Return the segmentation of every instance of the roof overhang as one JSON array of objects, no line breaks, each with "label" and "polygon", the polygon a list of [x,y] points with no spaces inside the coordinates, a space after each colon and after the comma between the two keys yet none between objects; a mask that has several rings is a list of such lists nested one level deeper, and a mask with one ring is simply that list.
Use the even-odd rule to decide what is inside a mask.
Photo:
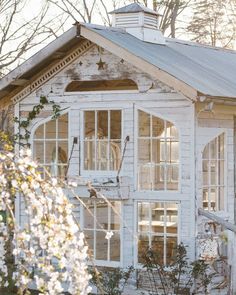
[{"label": "roof overhang", "polygon": [[23,89],[26,85],[27,86],[30,80],[45,67],[47,67],[52,64],[66,56],[67,52],[74,46],[78,43],[77,33],[78,27],[74,26],[55,40],[38,52],[31,57],[0,80],[0,99],[5,96],[12,92]]}]

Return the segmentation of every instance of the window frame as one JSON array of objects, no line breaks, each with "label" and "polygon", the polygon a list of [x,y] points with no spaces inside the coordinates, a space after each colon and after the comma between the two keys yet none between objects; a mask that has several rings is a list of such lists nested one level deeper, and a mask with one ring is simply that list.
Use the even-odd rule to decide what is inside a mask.
[{"label": "window frame", "polygon": [[177,206],[177,210],[178,214],[177,215],[178,219],[177,234],[177,245],[180,244],[181,240],[181,215],[182,217],[181,210],[181,202],[176,200],[169,200],[157,199],[153,199],[147,198],[149,199],[141,199],[135,200],[134,205],[134,223],[135,221],[134,227],[134,231],[136,236],[136,240],[134,242],[134,264],[135,268],[140,269],[144,268],[143,267],[143,264],[138,262],[138,247],[139,237],[138,224],[139,218],[138,207],[138,203],[175,203]]},{"label": "window frame", "polygon": [[[215,210],[209,210],[209,204],[211,203],[211,199],[210,202],[208,197],[208,208],[206,209],[205,210],[210,212],[227,211],[227,186],[228,188],[227,181],[227,169],[228,165],[227,156],[227,130],[223,129],[221,129],[215,136],[210,138],[204,145],[201,152],[201,163],[200,161],[201,169],[201,208],[203,208],[204,210],[203,204],[203,193],[204,189],[208,189],[208,194],[210,188],[214,186],[217,190],[216,195]],[[210,170],[208,167],[208,184],[206,185],[203,184],[203,161],[207,160],[208,164],[212,159],[210,155],[207,159],[203,157],[204,151],[207,147],[208,145],[210,148],[210,143],[215,140],[217,140],[217,149],[216,154],[217,152],[217,157],[218,158],[214,159],[217,163],[217,171],[215,172],[219,172],[218,167],[219,162],[222,161],[224,162],[223,172],[224,182],[223,180],[223,185],[220,185],[218,181],[219,179],[217,174],[216,177],[216,183],[215,185],[211,185],[210,180],[211,180],[210,175]],[[219,138],[222,134],[223,135],[224,145],[224,151],[223,153],[224,157],[223,159],[219,158],[218,152],[218,146]],[[223,203],[224,209],[219,209],[219,205],[218,191],[222,186],[223,190],[223,199],[224,197]]]},{"label": "window frame", "polygon": [[[85,126],[84,117],[85,111],[115,111],[121,111],[121,140],[120,138],[121,144],[121,149],[120,160],[122,157],[122,153],[124,146],[124,109],[120,107],[115,106],[113,107],[101,107],[100,105],[98,108],[96,103],[93,107],[86,107],[80,108],[80,160],[80,166],[81,176],[86,177],[92,177],[96,176],[97,177],[116,177],[118,172],[118,170],[88,170],[84,169],[84,149],[85,135],[84,137]],[[122,170],[123,166],[122,168],[121,166],[121,172]]]},{"label": "window frame", "polygon": [[[181,168],[182,151],[181,147],[182,143],[181,129],[173,118],[167,115],[164,116],[156,111],[154,112],[141,106],[135,106],[134,115],[134,141],[135,145],[134,146],[134,185],[135,191],[140,193],[140,194],[148,192],[149,195],[151,195],[155,196],[156,194],[157,193],[164,196],[167,195],[174,195],[179,196],[182,184],[182,166]],[[139,137],[138,133],[139,129],[139,116],[138,111],[142,111],[158,118],[164,121],[167,121],[171,123],[177,128],[178,134],[178,140],[179,146],[178,155],[179,153],[178,174],[179,178],[178,179],[178,186],[176,190],[170,190],[166,189],[160,190],[143,190],[139,189],[138,178],[139,180],[138,171],[139,162],[138,164],[139,157],[138,152],[138,141]]]},{"label": "window frame", "polygon": [[[124,208],[123,203],[121,200],[114,199],[114,200],[109,199],[109,202],[113,202],[115,201],[120,203],[120,226],[119,230],[120,238],[120,261],[104,260],[98,260],[94,258],[94,260],[93,260],[97,266],[118,267],[122,267],[123,265],[123,206]],[[83,231],[84,229],[84,209],[85,211],[83,204],[80,203],[79,206],[79,213],[80,213],[79,217],[81,228]],[[83,202],[85,202],[92,199],[86,198],[82,198]],[[108,205],[107,205],[109,209],[108,208],[108,212],[110,211],[111,213],[112,208]],[[95,232],[96,230],[94,227],[91,231]],[[110,240],[108,240],[108,248],[110,244]],[[94,241],[93,242],[94,247],[96,247],[96,245]],[[110,216],[108,216],[108,221],[110,218]],[[95,225],[95,220],[93,222]],[[100,200],[102,200],[104,199],[100,199]],[[112,230],[111,230],[112,232],[114,231]],[[99,200],[99,199],[95,199],[98,200]]]},{"label": "window frame", "polygon": [[[40,126],[52,121],[52,113],[51,115],[45,118],[40,118],[32,127],[30,131],[30,137],[29,141],[32,154],[33,157],[35,147],[34,144],[34,136],[36,131]],[[57,119],[61,116],[65,115],[66,113],[68,116],[68,136],[66,140],[66,138],[61,140],[62,141],[67,141],[68,154],[67,157],[67,166],[68,164],[71,148],[71,130],[70,125],[71,127],[71,123],[70,108],[68,111],[68,109],[61,112],[60,111],[60,115]],[[58,137],[55,137],[55,141],[57,141]],[[45,137],[43,140],[45,146]],[[44,167],[45,167],[45,165],[41,165]]]}]

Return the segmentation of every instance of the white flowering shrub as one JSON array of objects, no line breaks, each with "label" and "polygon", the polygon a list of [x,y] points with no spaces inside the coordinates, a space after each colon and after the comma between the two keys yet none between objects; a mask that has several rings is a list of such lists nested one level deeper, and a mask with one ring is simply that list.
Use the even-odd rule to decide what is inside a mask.
[{"label": "white flowering shrub", "polygon": [[[58,184],[56,179],[49,178],[45,180],[41,178],[40,174],[37,170],[37,166],[31,159],[29,151],[22,151],[18,157],[10,151],[1,150],[0,153],[0,211],[6,212],[7,217],[6,222],[0,217],[0,286],[7,286],[8,270],[6,262],[6,255],[8,240],[11,239],[13,254],[15,258],[16,267],[13,277],[20,294],[29,289],[33,282],[42,294],[55,295],[62,293],[64,286],[73,295],[84,295],[89,293],[90,289],[88,285],[90,277],[87,271],[87,247],[84,240],[84,234],[80,231],[79,226],[73,216],[72,211],[72,206],[64,194],[62,189]],[[28,223],[21,229],[15,220],[14,209],[14,204],[17,194],[23,198],[25,206],[25,212],[28,218]]]}]

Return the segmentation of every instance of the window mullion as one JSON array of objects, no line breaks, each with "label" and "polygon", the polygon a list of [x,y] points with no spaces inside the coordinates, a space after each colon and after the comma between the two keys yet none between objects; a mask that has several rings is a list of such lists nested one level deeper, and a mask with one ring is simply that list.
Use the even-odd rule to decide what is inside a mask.
[{"label": "window mullion", "polygon": [[167,222],[166,224],[167,216],[167,212],[166,207],[168,203],[166,201],[164,204],[164,237],[163,235],[164,242],[163,240],[164,244],[164,249],[163,253],[164,257],[163,258],[164,264],[166,264],[166,238],[167,240],[166,234],[167,236],[166,230]]},{"label": "window mullion", "polygon": [[167,167],[167,130],[166,121],[164,121],[164,190],[167,190],[167,170],[168,172]]},{"label": "window mullion", "polygon": [[94,239],[93,244],[94,258],[97,259],[96,250],[96,244],[97,234],[96,236],[97,230],[97,204],[94,200],[93,202],[93,206],[94,222],[93,229]]},{"label": "window mullion", "polygon": [[98,149],[97,151],[98,131],[98,124],[97,115],[97,111],[95,111],[95,131],[94,142],[95,140],[94,145],[94,156],[95,166],[94,164],[95,170],[97,170],[97,157]]},{"label": "window mullion", "polygon": [[[108,232],[110,232],[111,217],[111,205],[110,207],[109,203],[107,204],[108,208]],[[108,239],[108,247],[107,251],[108,249],[107,256],[107,260],[110,261],[110,240],[112,239]]]},{"label": "window mullion", "polygon": [[152,133],[153,128],[151,127],[153,127],[152,120],[153,122],[152,118],[152,114],[150,117],[150,174],[151,186],[151,190],[154,190],[154,185],[153,180],[154,182],[153,171],[153,164],[154,166],[153,157],[153,131]]},{"label": "window mullion", "polygon": [[107,141],[108,139],[107,146],[107,169],[110,170],[111,170],[110,163],[111,165],[111,158],[110,160],[111,154],[110,152],[111,148],[111,139],[110,141],[111,133],[111,112],[109,109],[108,114],[108,136]]}]

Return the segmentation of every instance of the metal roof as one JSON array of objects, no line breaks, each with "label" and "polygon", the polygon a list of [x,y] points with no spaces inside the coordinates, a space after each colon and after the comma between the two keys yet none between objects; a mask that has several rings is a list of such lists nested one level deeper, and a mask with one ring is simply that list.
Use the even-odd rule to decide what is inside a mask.
[{"label": "metal roof", "polygon": [[[129,34],[123,29],[112,28],[83,24],[79,24],[109,40],[119,48],[123,48],[132,54],[149,63],[188,85],[199,92],[200,94],[217,97],[221,97],[236,98],[236,51],[219,49],[194,43],[182,41],[175,39],[166,38],[166,44],[162,45],[144,42]],[[41,50],[25,62],[0,80],[0,99],[9,93],[21,90],[30,81],[41,71],[47,66],[62,58],[72,47],[77,46],[83,40],[83,36],[78,36],[78,28],[75,26],[57,39]],[[95,38],[92,42],[96,43]],[[145,71],[145,66],[142,70]]]},{"label": "metal roof", "polygon": [[154,15],[160,15],[157,12],[142,5],[138,3],[132,3],[128,5],[115,10],[110,12],[110,14],[117,14],[130,13],[143,12]]},{"label": "metal roof", "polygon": [[166,45],[160,45],[141,41],[135,37],[123,31],[113,30],[106,28],[100,28],[89,26],[86,27],[90,29],[128,51],[180,80],[184,82],[201,93],[205,95],[220,97],[227,97],[236,98],[236,51],[222,49],[201,45],[196,43],[180,41],[175,39],[166,38]]}]

